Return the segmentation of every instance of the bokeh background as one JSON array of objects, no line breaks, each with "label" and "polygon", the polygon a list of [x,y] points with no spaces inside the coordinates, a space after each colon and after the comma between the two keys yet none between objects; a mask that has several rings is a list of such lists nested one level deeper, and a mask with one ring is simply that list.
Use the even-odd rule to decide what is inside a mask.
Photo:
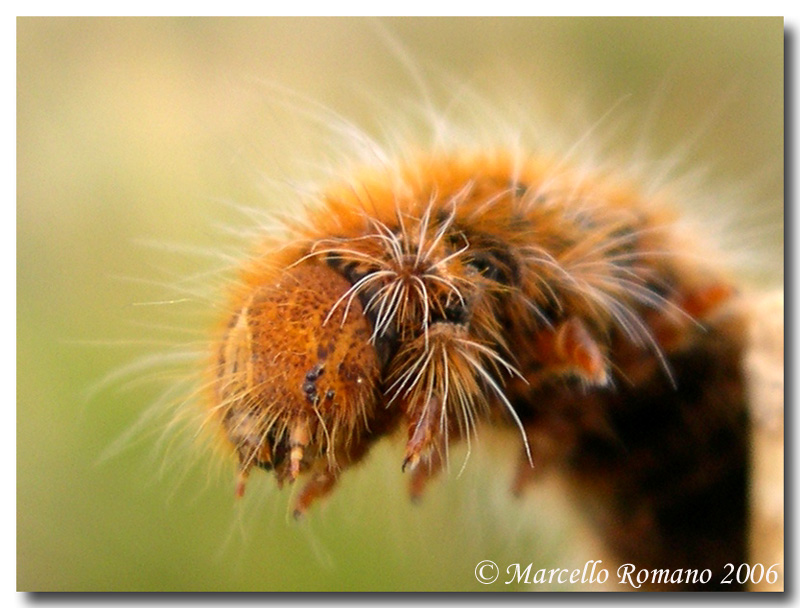
[{"label": "bokeh background", "polygon": [[[378,136],[386,126],[377,110],[421,99],[420,79],[428,81],[435,102],[446,106],[460,82],[488,100],[505,99],[549,118],[549,129],[581,132],[611,109],[643,123],[653,152],[681,152],[688,166],[705,168],[709,182],[750,202],[739,246],[762,261],[755,285],[781,284],[783,273],[783,20],[779,19],[87,19],[22,18],[17,26],[17,586],[26,591],[481,590],[530,589],[513,585],[480,585],[473,574],[479,560],[572,568],[603,555],[583,534],[547,484],[522,501],[507,496],[517,448],[503,440],[482,439],[461,476],[455,470],[431,488],[421,505],[409,505],[399,467],[402,444],[385,441],[363,467],[346,474],[338,491],[299,525],[289,517],[292,489],[279,492],[265,475],[255,476],[243,502],[235,504],[231,469],[163,434],[164,389],[180,381],[180,352],[201,347],[214,307],[198,294],[206,276],[210,291],[228,259],[210,254],[235,251],[224,226],[259,227],[261,209],[292,210],[293,201],[274,195],[281,183],[324,163],[331,141],[318,123],[325,107]],[[578,106],[589,120],[576,130],[566,109]],[[621,134],[620,147],[634,141]]]}]

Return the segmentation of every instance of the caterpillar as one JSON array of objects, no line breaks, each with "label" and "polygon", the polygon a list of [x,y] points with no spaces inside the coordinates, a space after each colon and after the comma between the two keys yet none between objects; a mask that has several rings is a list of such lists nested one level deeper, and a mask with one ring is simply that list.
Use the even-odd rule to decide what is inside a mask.
[{"label": "caterpillar", "polygon": [[[716,563],[728,549],[699,547],[712,534],[665,526],[669,498],[689,501],[684,489],[747,448],[745,529],[718,536],[748,559],[733,575],[778,590],[770,577],[783,561],[782,299],[758,292],[781,278],[784,19],[271,19],[18,20],[17,367],[17,587],[32,590],[585,590],[585,581],[506,585],[509,565],[579,569],[591,559],[612,574],[599,590],[630,589],[615,584],[616,566],[628,560],[645,573],[683,562],[688,551]],[[575,280],[593,269],[574,258],[582,234],[618,250],[594,253],[594,271],[608,272],[605,300],[581,299]],[[712,444],[716,417],[745,402],[745,442]],[[428,266],[398,283],[396,241],[415,241]],[[549,209],[547,233],[497,221]],[[722,519],[743,514],[740,499],[710,502],[701,511]],[[492,586],[475,579],[476,563],[496,561],[501,575]],[[336,374],[339,363],[377,381],[367,389]],[[724,408],[726,364],[731,383],[747,391]],[[605,209],[619,214],[620,233],[601,221]],[[690,387],[720,398],[689,404]],[[334,343],[321,368],[313,344]],[[627,202],[610,200],[616,188],[640,216],[624,218]],[[268,355],[283,357],[283,368],[266,368]],[[686,414],[664,431],[666,413]],[[708,270],[708,282],[690,279],[699,267]],[[592,522],[607,551],[585,530]],[[685,229],[699,219],[695,239]],[[728,343],[731,357],[713,351]]]},{"label": "caterpillar", "polygon": [[307,216],[286,220],[287,237],[266,242],[242,268],[232,287],[207,370],[210,389],[208,419],[238,459],[237,495],[243,495],[248,477],[258,468],[272,473],[279,484],[302,483],[293,511],[299,518],[334,489],[339,478],[369,455],[370,447],[387,435],[403,433],[405,448],[397,463],[409,475],[409,494],[418,499],[449,458],[450,446],[472,443],[486,426],[506,428],[519,448],[518,472],[510,491],[520,494],[541,470],[558,469],[597,525],[611,552],[640,568],[709,569],[714,576],[697,589],[733,589],[738,585],[722,584],[724,564],[747,562],[750,416],[742,367],[747,321],[734,280],[680,229],[668,189],[652,193],[620,176],[514,150],[413,152],[378,166],[363,168],[322,190]]},{"label": "caterpillar", "polygon": [[[314,153],[337,166],[311,188],[287,188],[268,201],[292,215],[245,231],[253,247],[209,307],[217,326],[203,338],[203,380],[197,383],[202,424],[223,448],[232,495],[245,495],[270,531],[278,524],[254,486],[273,480],[289,495],[290,512],[305,520],[290,535],[323,520],[323,502],[355,500],[345,487],[357,468],[389,454],[425,518],[427,493],[448,470],[467,471],[482,457],[502,481],[508,467],[517,469],[504,488],[509,497],[542,494],[536,483],[552,474],[564,480],[569,502],[587,515],[615,560],[644,570],[709,569],[714,577],[693,588],[732,590],[742,583],[724,583],[727,563],[776,563],[748,546],[763,530],[753,518],[752,499],[762,497],[751,452],[759,421],[748,386],[753,342],[747,331],[756,317],[736,270],[710,243],[719,235],[708,225],[690,234],[684,217],[694,211],[707,214],[710,198],[675,176],[673,158],[661,164],[635,155],[617,163],[615,135],[597,151],[598,132],[578,126],[578,143],[561,147],[537,136],[552,121],[529,116],[530,102],[515,116],[446,83],[446,109],[419,118],[399,110],[384,117],[389,132],[375,143],[368,125],[355,126],[319,105],[272,88],[267,95],[334,136],[333,159]],[[273,586],[283,573],[272,565],[279,542],[257,553],[275,580],[259,572],[261,584]],[[502,514],[517,522],[548,517],[510,499]],[[282,127],[257,138],[287,137],[303,156],[305,139]],[[203,272],[201,297],[177,281],[178,294],[205,301],[207,274]],[[517,462],[506,462],[508,449],[495,453],[489,435],[513,447]],[[364,504],[390,506],[396,499],[377,490]],[[179,386],[152,408],[160,408],[182,390]],[[182,316],[182,306],[161,306]],[[568,132],[578,121],[560,120]]]}]

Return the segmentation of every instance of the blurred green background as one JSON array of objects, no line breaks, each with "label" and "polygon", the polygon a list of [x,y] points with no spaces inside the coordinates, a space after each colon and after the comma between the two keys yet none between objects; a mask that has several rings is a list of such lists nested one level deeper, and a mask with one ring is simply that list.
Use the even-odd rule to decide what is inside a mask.
[{"label": "blurred green background", "polygon": [[[711,180],[752,200],[741,248],[762,250],[763,283],[782,281],[783,19],[397,19],[20,19],[17,28],[17,578],[18,590],[223,590],[508,590],[530,586],[478,584],[473,571],[480,560],[571,568],[602,556],[561,513],[567,509],[545,488],[518,502],[507,495],[517,447],[483,436],[462,476],[456,475],[461,462],[417,505],[408,504],[400,468],[401,443],[383,442],[364,466],[345,475],[338,491],[299,525],[288,516],[292,489],[279,492],[265,475],[256,475],[242,504],[234,503],[232,472],[208,456],[165,443],[157,416],[106,457],[173,381],[173,353],[203,345],[206,323],[217,313],[195,286],[213,286],[227,260],[204,257],[204,251],[236,251],[221,225],[258,226],[257,209],[292,209],[293,201],[279,198],[280,184],[323,162],[330,142],[313,121],[316,101],[378,135],[384,126],[375,111],[421,98],[410,61],[433,83],[443,73],[486,97],[536,105],[554,129],[574,127],[561,110],[579,105],[592,123],[623,98],[619,112],[645,122],[653,150],[667,154],[692,140],[684,152],[690,166],[708,167]],[[457,87],[433,86],[435,101],[446,106]]]}]

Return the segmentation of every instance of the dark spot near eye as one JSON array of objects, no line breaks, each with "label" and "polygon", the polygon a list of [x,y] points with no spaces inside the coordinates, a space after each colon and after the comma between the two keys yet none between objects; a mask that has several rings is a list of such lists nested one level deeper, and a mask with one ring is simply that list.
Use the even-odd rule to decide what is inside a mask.
[{"label": "dark spot near eye", "polygon": [[316,364],[312,369],[307,372],[306,377],[307,380],[313,382],[317,380],[324,372],[324,364]]},{"label": "dark spot near eye", "polygon": [[353,261],[345,262],[344,259],[337,254],[328,254],[325,258],[326,263],[331,269],[335,270],[348,280],[352,284],[353,284],[368,274],[371,271],[362,267],[359,262]]},{"label": "dark spot near eye", "polygon": [[393,328],[389,328],[385,333],[377,337],[374,343],[379,365],[381,369],[385,368],[398,348],[399,342],[397,331]]},{"label": "dark spot near eye", "polygon": [[312,404],[316,403],[317,397],[316,380],[319,374],[315,367],[306,375],[307,381],[301,386],[306,395],[306,399]]},{"label": "dark spot near eye", "polygon": [[343,261],[339,255],[333,253],[329,253],[325,255],[324,259],[327,265],[332,268],[336,270],[340,269],[342,265]]},{"label": "dark spot near eye", "polygon": [[327,398],[325,399],[332,400],[335,396],[335,392],[333,389],[329,389],[326,393],[325,397]]},{"label": "dark spot near eye", "polygon": [[466,306],[462,305],[448,306],[444,309],[443,314],[436,315],[432,315],[434,322],[441,322],[439,321],[458,324],[465,324],[469,319],[469,313]]},{"label": "dark spot near eye", "polygon": [[493,278],[491,275],[497,274],[497,269],[492,264],[488,256],[476,253],[472,253],[467,261],[467,264],[475,269],[483,275],[489,278]]},{"label": "dark spot near eye", "polygon": [[[376,270],[365,264],[360,264],[352,261],[345,264],[339,256],[329,255],[326,259],[329,266],[340,274],[353,286],[357,283],[374,272]],[[378,358],[380,367],[385,368],[398,346],[397,333],[395,327],[384,328],[381,334],[375,338],[374,345]],[[374,329],[379,309],[374,305],[368,308],[368,304],[375,302],[374,296],[381,285],[359,288],[357,296],[362,308],[363,315]],[[368,342],[372,330],[357,329],[356,334],[362,342]],[[328,348],[318,347],[318,359],[325,359],[334,346],[330,344]],[[341,374],[341,364],[337,372]]]},{"label": "dark spot near eye", "polygon": [[482,275],[488,279],[506,285],[512,285],[520,283],[519,268],[515,261],[508,253],[498,250],[490,250],[492,251],[478,253],[478,252],[471,253],[467,259],[467,264],[473,267]]},{"label": "dark spot near eye", "polygon": [[471,244],[470,250],[465,253],[465,262],[479,272],[485,277],[501,284],[515,286],[521,282],[521,270],[515,257],[505,244],[492,236],[484,233],[465,236]]},{"label": "dark spot near eye", "polygon": [[342,271],[345,276],[350,276],[355,273],[358,266],[358,263],[354,261],[350,261],[343,265]]},{"label": "dark spot near eye", "polygon": [[467,237],[463,231],[451,226],[451,230],[449,230],[445,238],[448,245],[453,251],[459,250],[468,244]]}]

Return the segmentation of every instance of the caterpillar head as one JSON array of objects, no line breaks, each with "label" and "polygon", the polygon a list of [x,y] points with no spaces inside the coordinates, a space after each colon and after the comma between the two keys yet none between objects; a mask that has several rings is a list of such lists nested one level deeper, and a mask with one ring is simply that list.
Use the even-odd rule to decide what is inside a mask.
[{"label": "caterpillar head", "polygon": [[239,482],[236,493],[243,494],[246,477],[253,466],[275,471],[278,481],[293,480],[305,469],[336,470],[338,456],[347,456],[349,445],[366,431],[367,420],[375,420],[380,363],[375,347],[368,340],[372,330],[356,300],[347,312],[334,306],[351,285],[338,273],[313,260],[288,268],[271,283],[251,285],[230,319],[217,353],[215,387],[215,414],[221,421],[224,432],[236,451],[239,461]]}]

